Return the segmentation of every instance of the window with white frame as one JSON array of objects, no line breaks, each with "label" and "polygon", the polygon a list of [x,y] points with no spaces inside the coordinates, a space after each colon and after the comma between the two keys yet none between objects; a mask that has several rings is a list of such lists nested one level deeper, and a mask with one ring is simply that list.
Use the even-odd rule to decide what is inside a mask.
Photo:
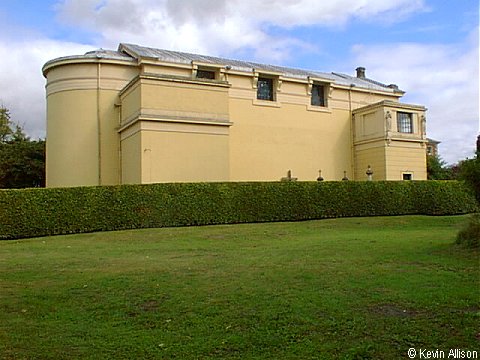
[{"label": "window with white frame", "polygon": [[413,122],[412,115],[411,113],[401,112],[397,112],[397,131],[401,133],[413,133]]}]

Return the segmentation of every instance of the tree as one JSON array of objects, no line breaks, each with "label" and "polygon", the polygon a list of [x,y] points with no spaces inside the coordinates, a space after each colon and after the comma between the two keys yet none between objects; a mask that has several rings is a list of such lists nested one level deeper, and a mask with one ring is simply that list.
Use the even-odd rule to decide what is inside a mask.
[{"label": "tree", "polygon": [[24,132],[21,126],[11,121],[9,110],[2,105],[0,108],[0,188],[13,188],[36,187],[45,186],[45,140],[32,141]]},{"label": "tree", "polygon": [[427,174],[428,180],[451,180],[455,178],[454,170],[446,164],[438,155],[433,156],[427,156]]},{"label": "tree", "polygon": [[[463,160],[459,165],[459,174],[461,179],[471,186],[475,193],[476,198],[480,207],[480,134],[477,138],[477,145],[476,156],[472,159]],[[480,248],[480,212],[472,216],[467,226],[458,233],[457,238],[457,243],[461,243],[473,248]]]},{"label": "tree", "polygon": [[28,140],[22,129],[19,125],[12,122],[10,118],[10,111],[6,108],[4,106],[0,106],[0,143],[4,144],[12,141],[21,140]]},{"label": "tree", "polygon": [[[475,192],[476,197],[478,202],[480,203],[480,150],[477,146],[476,156],[472,159],[468,159],[463,161],[459,164],[459,177],[472,187]],[[479,144],[479,142],[476,143]]]}]

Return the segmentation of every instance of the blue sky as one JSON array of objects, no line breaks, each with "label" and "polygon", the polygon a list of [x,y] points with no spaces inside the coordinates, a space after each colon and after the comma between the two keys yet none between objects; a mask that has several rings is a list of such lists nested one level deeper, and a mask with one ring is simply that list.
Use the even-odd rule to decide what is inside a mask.
[{"label": "blue sky", "polygon": [[479,66],[478,62],[479,6],[476,0],[275,0],[142,0],[0,0],[0,20],[7,30],[0,33],[0,51],[7,55],[0,58],[0,80],[4,85],[0,91],[0,102],[10,109],[14,120],[18,121],[32,137],[45,137],[45,108],[44,81],[40,68],[48,60],[56,57],[83,53],[99,47],[115,49],[120,42],[248,60],[330,72],[354,73],[356,66],[366,66],[368,77],[388,84],[395,83],[406,92],[403,102],[425,105],[428,109],[428,136],[441,141],[440,156],[450,164],[473,155],[476,136],[479,130]]}]

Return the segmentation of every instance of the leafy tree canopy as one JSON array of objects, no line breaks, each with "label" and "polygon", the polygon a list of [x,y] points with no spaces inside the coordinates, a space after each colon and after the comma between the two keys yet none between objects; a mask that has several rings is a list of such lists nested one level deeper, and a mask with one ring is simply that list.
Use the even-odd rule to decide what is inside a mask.
[{"label": "leafy tree canopy", "polygon": [[10,143],[15,141],[19,141],[28,140],[28,138],[23,131],[21,126],[17,124],[12,122],[10,116],[10,112],[5,106],[0,106],[0,143]]},{"label": "leafy tree canopy", "polygon": [[449,166],[437,155],[433,156],[427,156],[427,175],[429,180],[451,180],[455,179],[456,175],[454,168]]},{"label": "leafy tree canopy", "polygon": [[32,141],[24,132],[21,126],[11,120],[9,111],[5,106],[0,106],[0,188],[11,188],[40,187],[45,186],[45,140]]},{"label": "leafy tree canopy", "polygon": [[[476,156],[472,159],[465,160],[459,163],[459,170],[460,178],[462,179],[472,187],[475,192],[476,198],[480,205],[480,134],[477,138],[477,143]],[[480,247],[480,212],[472,216],[467,226],[458,233],[456,242],[460,244],[464,244],[469,247],[479,249]]]},{"label": "leafy tree canopy", "polygon": [[460,178],[466,181],[474,190],[476,195],[477,201],[480,201],[480,150],[477,149],[476,155],[473,159],[469,159],[462,161],[459,165]]}]

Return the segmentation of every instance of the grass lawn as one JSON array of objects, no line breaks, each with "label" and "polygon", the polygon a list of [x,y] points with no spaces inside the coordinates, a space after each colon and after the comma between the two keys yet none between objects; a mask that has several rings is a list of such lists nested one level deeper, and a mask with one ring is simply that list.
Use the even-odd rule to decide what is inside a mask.
[{"label": "grass lawn", "polygon": [[466,216],[448,217],[405,216],[401,217],[353,218],[300,222],[152,229],[73,235],[0,242],[0,353],[3,359],[339,359],[406,359],[409,348],[447,351],[451,348],[479,351],[480,342],[480,278],[479,253],[453,245],[457,231],[466,220]]}]

